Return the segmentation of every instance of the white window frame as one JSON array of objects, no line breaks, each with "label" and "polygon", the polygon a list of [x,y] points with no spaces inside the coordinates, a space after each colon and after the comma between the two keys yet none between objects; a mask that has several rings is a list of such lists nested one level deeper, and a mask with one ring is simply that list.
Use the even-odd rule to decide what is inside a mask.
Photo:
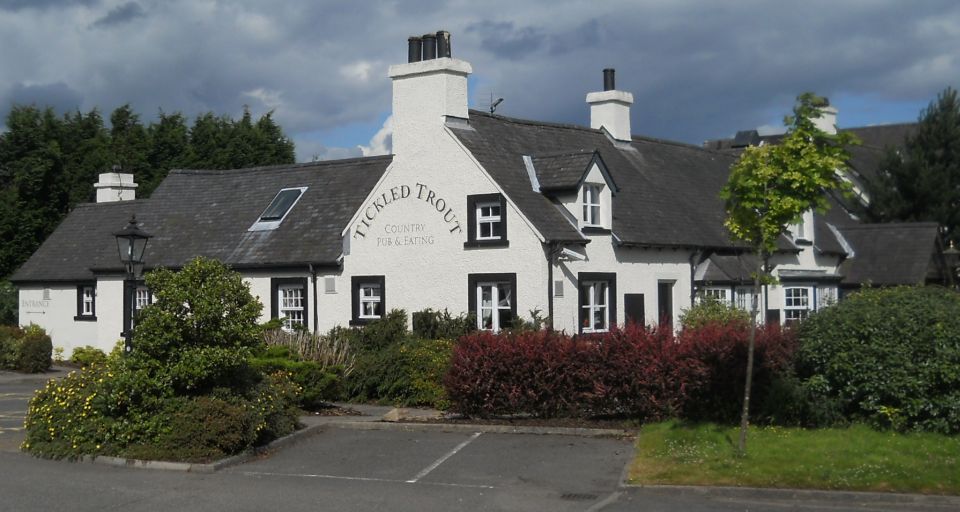
[{"label": "white window frame", "polygon": [[80,316],[87,316],[91,317],[95,315],[95,298],[96,294],[94,286],[82,286],[81,291],[82,296],[81,301],[81,309]]},{"label": "white window frame", "polygon": [[[587,293],[587,299],[581,308],[585,310],[585,317],[588,321],[590,326],[582,326],[582,333],[588,333],[605,332],[609,331],[610,325],[610,283],[607,281],[588,281],[581,283],[581,293]],[[598,328],[593,324],[594,314],[602,312],[603,326]],[[596,286],[603,286],[602,294],[597,294]],[[602,302],[597,302],[598,295]]]},{"label": "white window frame", "polygon": [[731,289],[728,287],[707,287],[701,290],[701,297],[706,298],[712,298],[723,304],[728,306],[732,305],[731,294]]},{"label": "white window frame", "polygon": [[838,300],[838,288],[834,285],[828,285],[826,286],[818,286],[816,292],[816,310],[818,310],[836,304]]},{"label": "white window frame", "polygon": [[135,307],[137,312],[141,311],[145,307],[152,303],[152,297],[149,289],[146,286],[140,285],[135,287],[134,291],[135,297]]},{"label": "white window frame", "polygon": [[[278,301],[277,316],[283,323],[283,329],[288,332],[293,330],[295,324],[306,327],[305,288],[300,284],[281,284],[277,286]],[[295,290],[299,294],[292,294]]]},{"label": "white window frame", "polygon": [[[361,283],[359,286],[359,305],[358,318],[363,319],[380,319],[382,316],[382,291],[380,283]],[[367,305],[373,305],[373,308],[380,307],[381,314],[367,314]]]},{"label": "white window frame", "polygon": [[[512,313],[513,309],[513,301],[516,300],[515,293],[510,282],[502,281],[495,282],[491,281],[477,283],[475,292],[476,294],[476,306],[477,326],[478,330],[483,330],[497,332],[504,328],[509,327],[500,325],[500,313],[502,309]],[[491,297],[490,306],[485,306],[483,300],[483,292],[484,288],[490,288],[491,292]],[[489,328],[484,325],[483,318],[483,314],[485,310],[489,310],[491,314],[491,324]],[[505,297],[500,297],[501,289],[504,286],[511,288]]]},{"label": "white window frame", "polygon": [[602,206],[602,201],[603,185],[594,183],[587,183],[583,184],[582,203],[583,208],[582,215],[583,225],[589,227],[601,227],[603,211]]},{"label": "white window frame", "polygon": [[[790,322],[800,321],[808,317],[810,312],[814,310],[814,305],[815,295],[812,286],[791,286],[782,288],[783,298],[783,318],[782,323],[786,324]],[[797,296],[793,296],[795,291]]]},{"label": "white window frame", "polygon": [[[476,221],[476,240],[501,240],[503,236],[494,234],[496,226],[500,224],[500,231],[503,232],[502,225],[502,206],[500,201],[485,201],[483,202],[477,202],[475,207]],[[495,215],[491,213],[485,215],[482,211],[486,208],[496,208],[498,213]],[[483,226],[488,226],[490,234],[486,236],[483,235]]]}]

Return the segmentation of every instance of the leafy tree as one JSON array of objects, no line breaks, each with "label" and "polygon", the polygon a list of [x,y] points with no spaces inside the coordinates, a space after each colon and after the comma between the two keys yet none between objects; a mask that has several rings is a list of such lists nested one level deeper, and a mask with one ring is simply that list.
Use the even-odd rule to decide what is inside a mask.
[{"label": "leafy tree", "polygon": [[[843,188],[845,184],[840,174],[849,158],[844,146],[856,142],[851,134],[830,135],[818,129],[812,121],[820,116],[820,108],[826,105],[825,100],[809,92],[799,95],[792,115],[785,118],[787,132],[780,144],[747,148],[732,168],[728,182],[721,191],[721,197],[726,203],[726,226],[734,237],[749,244],[758,256],[754,276],[754,297],[759,297],[761,281],[769,281],[769,276],[763,272],[769,256],[776,250],[776,243],[788,224],[797,222],[806,211],[812,208],[822,210],[828,207],[825,190]],[[738,452],[745,455],[756,332],[756,323],[751,323],[748,351],[747,368]],[[754,300],[752,317],[757,318],[758,304]]]},{"label": "leafy tree", "polygon": [[131,368],[146,369],[153,375],[163,375],[163,379],[177,394],[194,394],[218,387],[230,388],[237,385],[237,377],[246,369],[251,350],[261,343],[257,322],[262,307],[240,275],[216,260],[198,258],[186,264],[180,272],[161,269],[148,273],[146,283],[156,296],[155,302],[143,311],[134,331],[133,351],[129,358]]},{"label": "leafy tree", "polygon": [[934,221],[947,228],[947,236],[952,240],[960,242],[960,143],[960,100],[955,89],[947,88],[920,115],[915,132],[906,139],[904,148],[899,151],[890,149],[882,162],[876,179],[867,184],[870,200],[865,212],[868,219],[878,222],[905,221]]}]

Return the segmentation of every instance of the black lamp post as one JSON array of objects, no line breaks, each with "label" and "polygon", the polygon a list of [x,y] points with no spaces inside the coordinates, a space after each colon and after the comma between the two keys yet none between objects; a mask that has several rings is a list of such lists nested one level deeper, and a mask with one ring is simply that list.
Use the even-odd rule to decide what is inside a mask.
[{"label": "black lamp post", "polygon": [[126,270],[126,278],[124,284],[125,292],[129,294],[125,299],[130,308],[128,328],[123,332],[125,343],[124,353],[129,354],[132,350],[132,339],[136,306],[136,280],[142,272],[143,266],[143,258],[148,239],[153,237],[139,228],[134,214],[127,225],[122,230],[112,233],[116,237],[120,259],[124,263]]},{"label": "black lamp post", "polygon": [[947,269],[946,270],[948,274],[947,278],[947,282],[950,286],[957,287],[960,285],[960,251],[955,246],[953,241],[951,239],[948,249],[944,250],[943,254]]}]

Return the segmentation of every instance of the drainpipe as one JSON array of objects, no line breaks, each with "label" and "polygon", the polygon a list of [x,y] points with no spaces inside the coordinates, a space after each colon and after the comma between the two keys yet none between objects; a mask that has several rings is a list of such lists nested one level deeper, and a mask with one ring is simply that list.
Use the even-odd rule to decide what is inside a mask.
[{"label": "drainpipe", "polygon": [[312,278],[313,300],[314,307],[313,314],[313,333],[315,336],[318,332],[318,301],[317,282],[317,274],[313,264],[312,263],[308,265],[308,269],[310,273]]},{"label": "drainpipe", "polygon": [[554,328],[554,311],[555,313],[554,300],[555,293],[554,286],[554,271],[553,267],[557,256],[561,250],[560,244],[556,242],[550,242],[548,246],[547,256],[548,270],[548,284],[547,288],[548,294],[548,317],[547,328],[552,331]]}]

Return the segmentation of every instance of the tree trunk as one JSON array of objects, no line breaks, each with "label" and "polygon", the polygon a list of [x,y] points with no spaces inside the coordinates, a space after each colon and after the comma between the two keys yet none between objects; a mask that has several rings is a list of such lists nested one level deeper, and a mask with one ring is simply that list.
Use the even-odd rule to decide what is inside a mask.
[{"label": "tree trunk", "polygon": [[762,270],[762,251],[758,251],[757,258],[757,263],[754,276],[754,282],[752,302],[752,318],[748,343],[748,353],[743,405],[741,417],[738,447],[738,456],[746,456],[746,451],[747,432],[749,421],[749,409],[752,383],[754,360],[754,352],[760,296],[760,277]]}]

